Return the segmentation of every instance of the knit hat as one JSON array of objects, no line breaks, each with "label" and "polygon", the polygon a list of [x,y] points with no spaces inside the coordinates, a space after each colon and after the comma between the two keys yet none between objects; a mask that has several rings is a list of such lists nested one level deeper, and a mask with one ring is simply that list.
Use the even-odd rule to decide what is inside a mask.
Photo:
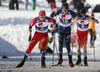
[{"label": "knit hat", "polygon": [[94,17],[94,13],[91,13],[91,16]]},{"label": "knit hat", "polygon": [[68,3],[64,3],[62,7],[62,9],[68,9]]},{"label": "knit hat", "polygon": [[45,16],[46,14],[44,10],[40,10],[39,15],[40,16]]}]

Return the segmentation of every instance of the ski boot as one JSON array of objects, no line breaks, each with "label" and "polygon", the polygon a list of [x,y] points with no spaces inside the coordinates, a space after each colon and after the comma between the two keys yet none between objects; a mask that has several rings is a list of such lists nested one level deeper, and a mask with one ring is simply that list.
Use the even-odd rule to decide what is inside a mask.
[{"label": "ski boot", "polygon": [[49,47],[46,51],[46,53],[53,53],[53,52]]},{"label": "ski boot", "polygon": [[87,66],[88,66],[87,59],[87,57],[84,57],[84,65]]},{"label": "ski boot", "polygon": [[46,68],[45,59],[45,57],[41,57],[42,61],[41,59],[41,64],[42,68]]},{"label": "ski boot", "polygon": [[58,60],[57,65],[61,65],[63,61],[62,57],[62,53],[59,53],[59,60],[58,58],[59,62]]},{"label": "ski boot", "polygon": [[61,65],[63,61],[63,59],[61,58],[59,58],[59,62],[58,60],[57,65]]},{"label": "ski boot", "polygon": [[23,66],[25,62],[25,59],[21,59],[23,60],[17,65],[16,64],[16,68],[19,68]]},{"label": "ski boot", "polygon": [[74,65],[72,61],[72,56],[70,55],[68,55],[69,59],[69,63],[70,67],[74,67]]},{"label": "ski boot", "polygon": [[80,65],[81,63],[81,56],[79,54],[77,62],[76,61],[75,65]]}]

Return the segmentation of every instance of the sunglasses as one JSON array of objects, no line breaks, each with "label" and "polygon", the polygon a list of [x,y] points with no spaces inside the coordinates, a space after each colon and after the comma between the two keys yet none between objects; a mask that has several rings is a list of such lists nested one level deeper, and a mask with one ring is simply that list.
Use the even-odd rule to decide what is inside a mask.
[{"label": "sunglasses", "polygon": [[40,18],[45,18],[45,16],[40,16]]}]

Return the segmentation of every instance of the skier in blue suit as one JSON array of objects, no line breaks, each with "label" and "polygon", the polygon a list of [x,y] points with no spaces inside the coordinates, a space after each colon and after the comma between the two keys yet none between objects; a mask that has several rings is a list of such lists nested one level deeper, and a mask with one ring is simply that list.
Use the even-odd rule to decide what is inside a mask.
[{"label": "skier in blue suit", "polygon": [[67,3],[63,4],[63,5],[61,9],[57,9],[56,7],[55,11],[50,14],[50,17],[54,18],[54,17],[58,15],[59,17],[59,21],[60,21],[58,30],[58,34],[59,46],[59,59],[57,60],[59,60],[57,64],[59,65],[60,64],[61,65],[63,61],[62,54],[63,56],[63,48],[62,50],[63,44],[63,40],[65,37],[66,46],[68,53],[69,63],[70,67],[74,67],[74,65],[72,61],[72,58],[70,46],[71,34],[71,21],[74,17],[75,19],[76,14],[72,11],[68,9],[68,3]]}]

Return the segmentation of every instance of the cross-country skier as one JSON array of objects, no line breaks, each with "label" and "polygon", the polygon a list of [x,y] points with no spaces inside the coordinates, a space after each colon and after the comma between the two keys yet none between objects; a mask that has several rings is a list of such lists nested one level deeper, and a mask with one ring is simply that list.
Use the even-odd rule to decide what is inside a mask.
[{"label": "cross-country skier", "polygon": [[[41,65],[44,69],[46,67],[45,60],[45,47],[47,43],[48,37],[48,25],[51,23],[53,23],[53,31],[57,30],[56,29],[56,21],[55,20],[51,18],[46,16],[46,14],[44,10],[40,10],[39,15],[39,16],[34,18],[29,25],[29,39],[30,43],[27,49],[24,54],[24,57],[21,62],[17,65],[16,64],[17,69],[18,67],[22,67],[24,64],[29,54],[37,43],[37,42],[41,40]],[[31,38],[32,32],[32,28],[35,24],[35,33],[32,39]]]},{"label": "cross-country skier", "polygon": [[[92,20],[91,22],[90,20],[88,30],[90,34],[90,47],[94,46],[93,45],[93,37],[92,32],[93,30],[94,38],[94,42],[96,39],[96,35],[95,24]],[[94,19],[94,13],[91,13],[91,18]],[[97,21],[97,25],[99,23],[98,19]]]},{"label": "cross-country skier", "polygon": [[82,9],[80,12],[79,14],[78,12],[77,19],[77,24],[78,26],[76,34],[76,38],[77,48],[77,53],[78,51],[77,55],[78,59],[76,63],[74,64],[76,65],[80,65],[81,63],[81,52],[80,48],[83,48],[84,52],[84,65],[87,66],[88,66],[87,59],[87,49],[86,45],[87,47],[87,42],[88,30],[89,20],[91,20],[96,23],[97,23],[97,20],[95,19],[90,18],[87,14],[86,16],[86,10]]},{"label": "cross-country skier", "polygon": [[58,33],[59,47],[59,60],[57,64],[60,65],[58,64],[62,64],[63,60],[62,56],[63,54],[63,40],[65,37],[66,46],[68,53],[69,63],[70,67],[74,67],[74,65],[72,61],[72,58],[70,46],[71,34],[71,22],[72,18],[74,18],[76,16],[74,12],[68,9],[68,3],[64,3],[66,4],[63,4],[62,8],[58,10],[56,8],[54,12],[52,12],[50,16],[53,17],[57,16],[58,14],[60,22],[59,24]]}]

